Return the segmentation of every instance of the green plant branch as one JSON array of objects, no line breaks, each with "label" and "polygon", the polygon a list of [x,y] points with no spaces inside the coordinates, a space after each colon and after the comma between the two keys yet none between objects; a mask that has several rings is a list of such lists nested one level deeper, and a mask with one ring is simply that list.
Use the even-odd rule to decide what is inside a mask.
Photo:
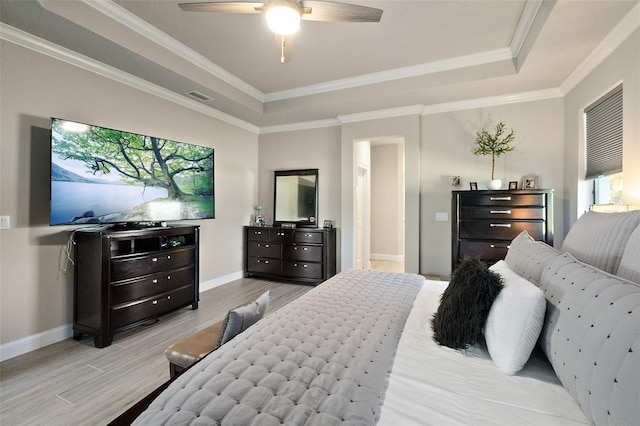
[{"label": "green plant branch", "polygon": [[491,155],[492,160],[491,167],[491,179],[494,180],[495,168],[495,158],[507,152],[513,151],[515,147],[509,145],[515,140],[515,135],[512,128],[507,135],[503,137],[505,130],[505,125],[503,122],[499,122],[496,126],[495,134],[489,134],[484,128],[476,133],[476,146],[474,150],[474,155]]}]

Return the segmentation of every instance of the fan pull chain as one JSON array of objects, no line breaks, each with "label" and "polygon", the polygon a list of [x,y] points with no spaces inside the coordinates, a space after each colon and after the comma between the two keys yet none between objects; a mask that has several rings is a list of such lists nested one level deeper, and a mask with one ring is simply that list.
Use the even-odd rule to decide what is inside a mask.
[{"label": "fan pull chain", "polygon": [[284,35],[281,35],[281,56],[280,61],[281,59],[281,64],[284,64],[285,62],[285,42]]}]

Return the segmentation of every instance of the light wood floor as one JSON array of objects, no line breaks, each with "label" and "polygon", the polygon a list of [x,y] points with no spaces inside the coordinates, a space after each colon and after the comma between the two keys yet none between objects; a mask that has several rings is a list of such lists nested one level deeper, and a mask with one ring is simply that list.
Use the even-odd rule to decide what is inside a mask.
[{"label": "light wood floor", "polygon": [[376,260],[371,259],[370,262],[370,269],[373,270],[387,272],[404,272],[404,262],[400,261]]},{"label": "light wood floor", "polygon": [[94,348],[92,339],[88,338],[78,341],[69,339],[0,363],[0,424],[4,426],[25,425],[104,425],[116,417],[146,394],[169,379],[168,364],[163,351],[168,345],[181,338],[223,319],[229,309],[244,304],[270,289],[270,302],[267,315],[310,290],[313,286],[278,283],[255,279],[242,279],[201,293],[200,308],[194,311],[187,308],[162,318],[157,322],[117,334],[111,346],[101,349]]}]

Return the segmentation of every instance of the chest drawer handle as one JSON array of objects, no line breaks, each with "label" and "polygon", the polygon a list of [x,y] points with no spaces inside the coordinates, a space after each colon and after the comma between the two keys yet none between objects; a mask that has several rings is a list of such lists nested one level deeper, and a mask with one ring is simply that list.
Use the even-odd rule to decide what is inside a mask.
[{"label": "chest drawer handle", "polygon": [[490,213],[493,214],[510,214],[513,212],[510,210],[491,210]]},{"label": "chest drawer handle", "polygon": [[499,245],[491,244],[490,247],[493,248],[504,248],[509,249],[510,247],[510,245],[503,246]]},{"label": "chest drawer handle", "polygon": [[156,301],[155,299],[152,303],[153,305],[157,305],[158,303],[157,299]]},{"label": "chest drawer handle", "polygon": [[158,280],[157,279],[153,279],[152,282],[153,284],[157,284],[158,282]]},{"label": "chest drawer handle", "polygon": [[262,232],[260,231],[254,231],[254,235],[262,235]]},{"label": "chest drawer handle", "polygon": [[286,235],[282,232],[277,232],[277,236],[283,236]]},{"label": "chest drawer handle", "polygon": [[511,224],[496,224],[492,223],[491,225],[490,223],[490,227],[496,227],[511,228]]},{"label": "chest drawer handle", "polygon": [[157,262],[158,260],[157,256],[156,258],[155,256],[153,259],[152,257],[152,262]]},{"label": "chest drawer handle", "polygon": [[494,201],[511,201],[511,197],[509,196],[499,196],[493,197],[493,196],[489,198],[491,199],[489,200]]}]

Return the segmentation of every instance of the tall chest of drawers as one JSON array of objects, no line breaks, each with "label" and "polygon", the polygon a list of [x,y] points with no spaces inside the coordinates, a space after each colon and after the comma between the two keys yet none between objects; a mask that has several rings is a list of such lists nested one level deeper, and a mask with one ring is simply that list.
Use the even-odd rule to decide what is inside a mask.
[{"label": "tall chest of drawers", "polygon": [[336,229],[289,229],[277,227],[253,227],[249,226],[244,228],[244,271],[246,277],[255,276],[260,276],[299,282],[317,284],[336,274]]},{"label": "tall chest of drawers", "polygon": [[549,189],[506,191],[502,190],[452,191],[452,271],[465,256],[480,258],[488,264],[492,264],[505,257],[511,240],[524,230],[535,239],[552,245],[554,232],[553,221],[553,190]]},{"label": "tall chest of drawers", "polygon": [[74,339],[79,340],[84,333],[92,336],[96,347],[101,348],[111,345],[115,333],[125,330],[172,311],[191,305],[192,309],[198,309],[199,287],[198,257],[199,247],[199,228],[194,225],[131,230],[119,230],[92,228],[76,230],[74,234],[75,250],[74,304]]}]

